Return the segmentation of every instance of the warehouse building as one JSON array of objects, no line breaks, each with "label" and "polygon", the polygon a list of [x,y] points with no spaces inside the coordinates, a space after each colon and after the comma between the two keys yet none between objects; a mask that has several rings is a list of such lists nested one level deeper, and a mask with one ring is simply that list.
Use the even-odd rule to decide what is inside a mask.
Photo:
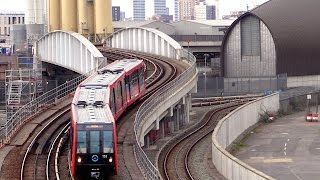
[{"label": "warehouse building", "polygon": [[[320,21],[316,20],[319,14],[320,1],[282,0],[273,0],[265,3],[249,12],[242,15],[232,24],[226,33],[222,45],[221,63],[223,64],[223,73],[224,77],[229,78],[232,85],[236,88],[237,83],[232,82],[232,78],[259,78],[263,77],[268,78],[283,76],[287,76],[287,87],[311,85],[319,85],[320,76],[320,40],[320,34],[318,30],[320,26]],[[279,86],[276,81],[274,86]]]}]

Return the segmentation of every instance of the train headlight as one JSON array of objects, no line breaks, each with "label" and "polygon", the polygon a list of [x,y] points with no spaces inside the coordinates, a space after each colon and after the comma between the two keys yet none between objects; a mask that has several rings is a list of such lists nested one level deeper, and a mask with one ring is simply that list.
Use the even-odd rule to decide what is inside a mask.
[{"label": "train headlight", "polygon": [[77,162],[80,163],[81,163],[82,160],[81,157],[78,157]]},{"label": "train headlight", "polygon": [[112,163],[113,159],[112,160],[112,156],[109,157],[109,162]]}]

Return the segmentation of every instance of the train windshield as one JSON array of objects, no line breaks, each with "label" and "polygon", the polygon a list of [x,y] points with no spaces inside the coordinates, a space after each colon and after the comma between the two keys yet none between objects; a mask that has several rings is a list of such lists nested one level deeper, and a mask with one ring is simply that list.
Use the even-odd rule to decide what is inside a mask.
[{"label": "train windshield", "polygon": [[112,131],[103,131],[103,153],[113,153],[113,135]]},{"label": "train windshield", "polygon": [[77,153],[79,154],[83,153],[87,153],[86,140],[86,131],[78,131],[77,134]]},{"label": "train windshield", "polygon": [[93,154],[100,153],[100,131],[90,131],[90,153]]}]

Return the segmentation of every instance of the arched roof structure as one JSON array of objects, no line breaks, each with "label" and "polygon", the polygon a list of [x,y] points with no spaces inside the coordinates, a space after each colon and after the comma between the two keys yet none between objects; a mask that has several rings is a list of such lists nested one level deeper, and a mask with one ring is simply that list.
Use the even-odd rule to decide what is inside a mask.
[{"label": "arched roof structure", "polygon": [[36,42],[36,50],[35,54],[38,60],[61,66],[79,73],[82,74],[87,74],[92,70],[98,68],[99,64],[103,61],[104,57],[98,49],[87,39],[78,33],[58,30],[59,31],[53,31],[46,34],[42,37]]},{"label": "arched roof structure", "polygon": [[168,57],[178,59],[180,59],[180,52],[182,48],[181,45],[169,36],[160,31],[156,29],[151,28],[135,27],[128,28],[122,29],[114,33],[106,39],[108,46],[115,48],[129,49],[130,50],[145,52]]},{"label": "arched roof structure", "polygon": [[[320,21],[316,19],[320,14],[319,8],[320,6],[320,1],[316,0],[309,0],[305,1],[297,0],[271,0],[243,15],[234,22],[226,33],[225,39],[227,38],[228,34],[235,25],[240,22],[241,19],[249,15],[252,15],[260,19],[268,28],[272,35],[275,44],[277,61],[276,68],[277,74],[281,74],[286,73],[290,76],[312,75],[319,74],[320,56],[320,34],[318,30],[320,27]],[[223,41],[222,50],[224,50],[225,46]]]}]

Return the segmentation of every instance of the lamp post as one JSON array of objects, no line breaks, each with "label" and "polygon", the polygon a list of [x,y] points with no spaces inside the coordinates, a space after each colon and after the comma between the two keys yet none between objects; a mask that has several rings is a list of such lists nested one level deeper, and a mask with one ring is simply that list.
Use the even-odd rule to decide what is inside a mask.
[{"label": "lamp post", "polygon": [[204,74],[205,80],[204,78],[205,90],[205,95],[204,95],[206,99],[207,94],[206,89],[207,91],[206,85],[207,81],[206,80],[207,64],[207,57],[209,57],[209,54],[204,54],[205,61],[204,66]]},{"label": "lamp post", "polygon": [[189,40],[187,41],[188,45],[188,61],[190,59],[189,56],[190,51],[189,50],[189,43],[190,41]]}]

